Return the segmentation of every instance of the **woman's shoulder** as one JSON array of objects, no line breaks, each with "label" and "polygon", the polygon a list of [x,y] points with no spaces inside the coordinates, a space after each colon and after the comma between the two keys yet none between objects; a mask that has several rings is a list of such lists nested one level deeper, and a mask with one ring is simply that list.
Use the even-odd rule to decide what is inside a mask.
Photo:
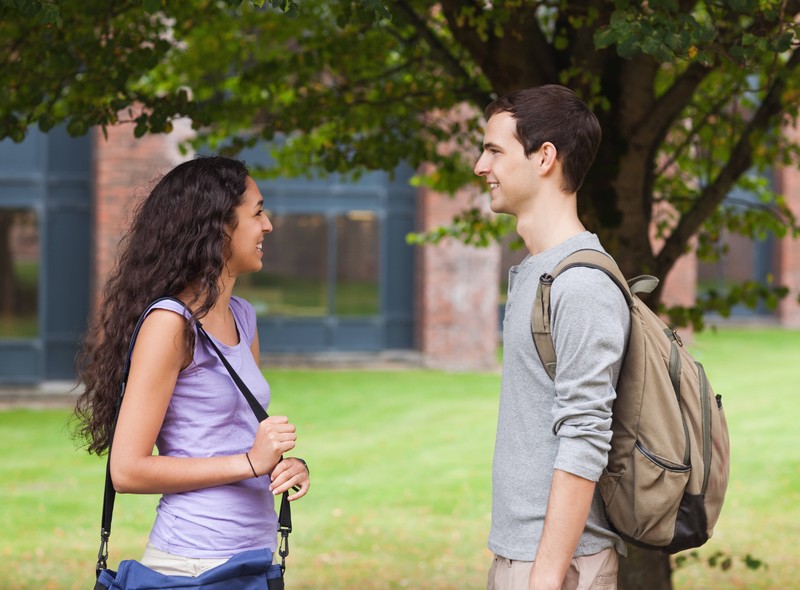
[{"label": "woman's shoulder", "polygon": [[171,334],[180,334],[184,329],[187,322],[191,317],[191,313],[183,304],[176,300],[169,298],[154,301],[147,307],[142,327],[146,325],[153,329],[162,331],[164,336]]},{"label": "woman's shoulder", "polygon": [[191,313],[187,307],[181,302],[178,299],[170,297],[166,297],[154,301],[148,306],[149,311],[157,309],[163,309],[175,312],[176,314],[181,315],[188,319],[191,315]]},{"label": "woman's shoulder", "polygon": [[137,348],[141,342],[148,356],[148,363],[171,363],[173,359],[176,365],[181,370],[186,367],[191,359],[191,353],[178,343],[183,341],[177,338],[184,333],[187,324],[188,312],[178,303],[171,301],[160,301],[149,304],[145,317],[141,324],[140,329],[135,332],[134,336]]}]

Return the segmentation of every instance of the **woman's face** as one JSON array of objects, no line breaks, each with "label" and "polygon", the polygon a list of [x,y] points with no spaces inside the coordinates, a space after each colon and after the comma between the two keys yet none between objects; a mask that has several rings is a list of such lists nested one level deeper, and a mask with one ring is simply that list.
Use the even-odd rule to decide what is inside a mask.
[{"label": "woman's face", "polygon": [[230,255],[226,263],[227,270],[233,277],[244,273],[255,272],[262,268],[263,246],[263,235],[272,231],[272,226],[263,208],[264,202],[256,183],[248,176],[242,203],[235,209],[236,221],[236,227],[232,230],[229,247]]}]

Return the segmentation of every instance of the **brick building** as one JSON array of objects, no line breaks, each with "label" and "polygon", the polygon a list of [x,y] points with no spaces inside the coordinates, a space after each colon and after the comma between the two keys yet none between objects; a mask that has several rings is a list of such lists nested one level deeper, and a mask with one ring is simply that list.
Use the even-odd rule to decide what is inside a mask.
[{"label": "brick building", "polygon": [[[394,180],[384,173],[368,174],[355,183],[338,177],[319,179],[283,179],[259,182],[276,229],[265,244],[264,271],[240,280],[236,288],[256,306],[259,317],[259,336],[267,363],[281,355],[321,355],[340,361],[353,352],[386,360],[398,355],[430,366],[457,371],[496,368],[501,286],[508,269],[523,253],[510,253],[497,245],[478,250],[450,240],[437,246],[414,247],[406,244],[405,235],[447,223],[456,211],[486,199],[471,188],[451,198],[408,186],[409,170],[398,170]],[[187,130],[135,139],[127,126],[74,139],[57,129],[46,136],[33,131],[23,144],[0,142],[0,360],[0,383],[73,378],[73,360],[88,314],[100,299],[103,283],[115,260],[118,242],[138,198],[147,193],[151,181],[183,159],[176,146]],[[698,283],[735,277],[762,279],[767,273],[792,291],[774,314],[762,310],[758,316],[788,327],[800,328],[800,243],[790,239],[732,243],[733,250],[718,268],[705,268],[687,255],[667,277],[666,302],[692,303]],[[800,215],[800,171],[776,170],[775,183]],[[266,151],[243,154],[251,164],[266,158]]]}]

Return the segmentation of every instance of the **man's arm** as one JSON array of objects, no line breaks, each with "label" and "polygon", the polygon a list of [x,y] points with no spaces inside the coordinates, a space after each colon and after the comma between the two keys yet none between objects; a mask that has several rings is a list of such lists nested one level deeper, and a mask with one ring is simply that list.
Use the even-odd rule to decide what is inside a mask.
[{"label": "man's arm", "polygon": [[555,469],[552,481],[543,531],[529,582],[530,590],[560,590],[570,564],[585,526],[591,506],[596,484],[594,482],[561,470]]},{"label": "man's arm", "polygon": [[558,369],[555,380],[556,396],[553,412],[553,432],[560,440],[555,463],[543,530],[530,579],[530,589],[539,590],[560,589],[585,527],[591,508],[597,481],[607,463],[607,453],[610,448],[612,407],[615,397],[612,367],[620,361],[625,348],[630,317],[626,303],[617,286],[597,269],[575,268],[567,271],[555,281],[551,292],[553,337],[558,359]]}]

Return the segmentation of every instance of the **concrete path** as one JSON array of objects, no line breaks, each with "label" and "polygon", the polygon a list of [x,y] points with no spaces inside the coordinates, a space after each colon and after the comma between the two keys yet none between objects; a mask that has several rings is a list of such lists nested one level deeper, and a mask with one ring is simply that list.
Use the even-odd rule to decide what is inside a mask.
[{"label": "concrete path", "polygon": [[73,407],[80,391],[73,382],[61,381],[48,381],[33,385],[10,385],[6,384],[0,385],[0,409],[20,407],[35,408],[56,408],[61,407],[66,408]]},{"label": "concrete path", "polygon": [[[268,374],[270,369],[319,370],[372,370],[377,371],[413,369],[423,368],[422,355],[416,351],[383,351],[378,353],[327,353],[295,355],[269,355],[262,358],[262,366]],[[0,409],[20,407],[35,408],[74,407],[75,401],[81,391],[74,382],[64,381],[49,381],[31,385],[0,384]]]}]

